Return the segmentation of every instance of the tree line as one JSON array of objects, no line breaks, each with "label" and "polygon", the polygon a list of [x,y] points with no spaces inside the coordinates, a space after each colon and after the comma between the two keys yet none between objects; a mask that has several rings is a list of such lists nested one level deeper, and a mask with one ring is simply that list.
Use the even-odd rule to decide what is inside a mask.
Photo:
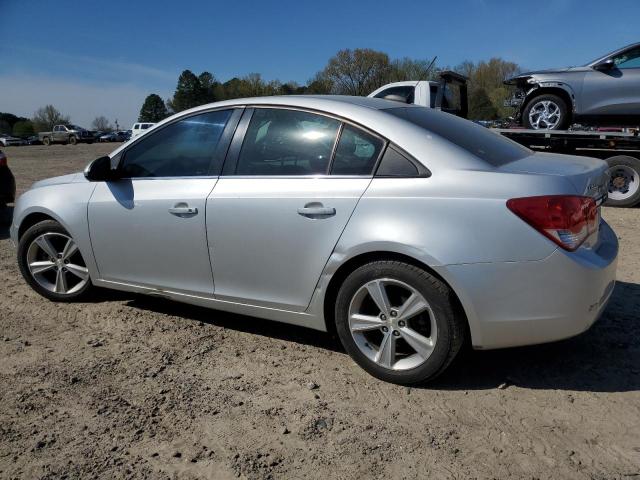
[{"label": "tree line", "polygon": [[139,121],[157,122],[170,115],[200,105],[229,99],[270,95],[312,94],[367,95],[384,84],[406,80],[436,80],[442,70],[453,70],[468,77],[469,101],[469,118],[474,119],[492,120],[506,117],[514,112],[503,104],[512,92],[502,82],[520,71],[520,67],[515,63],[496,58],[476,63],[468,61],[454,67],[438,67],[435,63],[436,59],[391,59],[386,53],[369,49],[345,49],[330,58],[327,64],[304,85],[276,80],[267,81],[258,73],[252,73],[243,77],[235,77],[225,82],[220,81],[211,73],[207,71],[197,74],[185,69],[179,76],[173,96],[165,101],[155,93],[147,97],[140,111]]},{"label": "tree line", "polygon": [[[164,100],[156,92],[147,96],[140,110],[138,122],[158,122],[174,113],[204,104],[235,98],[271,95],[322,94],[356,95],[365,96],[386,83],[407,80],[435,80],[442,70],[452,70],[468,77],[469,103],[469,118],[476,120],[491,120],[505,118],[513,113],[512,109],[504,106],[504,102],[511,94],[511,89],[503,84],[504,80],[520,72],[520,67],[515,63],[498,58],[477,62],[466,61],[454,67],[436,65],[436,58],[413,59],[409,58],[391,59],[387,53],[370,49],[345,49],[338,52],[328,60],[327,64],[303,85],[290,81],[266,80],[258,73],[252,73],[242,77],[235,77],[223,82],[206,70],[198,75],[187,69],[179,75],[173,96]],[[70,123],[70,118],[50,104],[37,110],[31,119],[0,112],[0,132],[23,137],[42,131],[51,130],[55,124]],[[113,130],[113,126],[105,116],[97,116],[92,123],[91,128],[101,131]]]}]

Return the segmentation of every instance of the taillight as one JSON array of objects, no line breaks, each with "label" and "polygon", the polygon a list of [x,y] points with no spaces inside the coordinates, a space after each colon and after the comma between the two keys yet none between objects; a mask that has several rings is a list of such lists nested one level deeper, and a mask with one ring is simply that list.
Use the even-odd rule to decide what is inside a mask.
[{"label": "taillight", "polygon": [[0,154],[0,167],[6,167],[8,164],[6,155],[4,155],[1,151]]},{"label": "taillight", "polygon": [[595,201],[592,197],[576,196],[552,195],[511,199],[507,201],[507,207],[514,213],[531,226],[563,248],[569,251],[574,251],[593,233],[599,229],[599,212]]}]

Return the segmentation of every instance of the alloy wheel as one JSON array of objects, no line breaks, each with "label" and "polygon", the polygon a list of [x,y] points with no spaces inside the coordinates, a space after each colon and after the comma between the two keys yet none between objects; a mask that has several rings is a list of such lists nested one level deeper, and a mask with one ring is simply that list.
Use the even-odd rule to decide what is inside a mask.
[{"label": "alloy wheel", "polygon": [[350,303],[348,322],[351,334],[360,351],[370,360],[382,367],[397,371],[412,369],[422,365],[433,353],[437,340],[438,330],[434,313],[424,296],[413,287],[401,281],[389,278],[381,278],[368,282],[357,290]]},{"label": "alloy wheel", "polygon": [[529,111],[529,124],[535,129],[553,129],[557,127],[561,120],[562,114],[559,106],[555,102],[548,100],[543,100],[535,103]]},{"label": "alloy wheel", "polygon": [[42,288],[59,295],[68,295],[77,292],[83,288],[89,280],[89,273],[76,244],[72,238],[64,234],[49,232],[36,237],[29,246],[27,253],[27,263],[31,276]]}]

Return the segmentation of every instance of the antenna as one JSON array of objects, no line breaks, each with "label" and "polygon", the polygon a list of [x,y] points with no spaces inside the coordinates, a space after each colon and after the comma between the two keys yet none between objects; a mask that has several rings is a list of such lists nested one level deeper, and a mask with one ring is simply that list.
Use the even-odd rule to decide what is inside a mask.
[{"label": "antenna", "polygon": [[[435,63],[435,62],[437,58],[437,54],[432,60],[428,66],[425,73],[425,77],[428,77],[428,75],[432,68]],[[425,78],[425,80],[428,80],[428,78]]]}]

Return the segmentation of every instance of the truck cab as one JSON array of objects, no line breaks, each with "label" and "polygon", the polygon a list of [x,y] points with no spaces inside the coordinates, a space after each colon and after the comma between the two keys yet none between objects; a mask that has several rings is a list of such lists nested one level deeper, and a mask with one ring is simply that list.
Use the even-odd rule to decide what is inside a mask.
[{"label": "truck cab", "polygon": [[380,98],[437,109],[466,118],[468,113],[467,84],[467,78],[455,72],[449,71],[440,72],[439,81],[404,81],[387,84],[372,92],[368,97],[375,98]]}]

